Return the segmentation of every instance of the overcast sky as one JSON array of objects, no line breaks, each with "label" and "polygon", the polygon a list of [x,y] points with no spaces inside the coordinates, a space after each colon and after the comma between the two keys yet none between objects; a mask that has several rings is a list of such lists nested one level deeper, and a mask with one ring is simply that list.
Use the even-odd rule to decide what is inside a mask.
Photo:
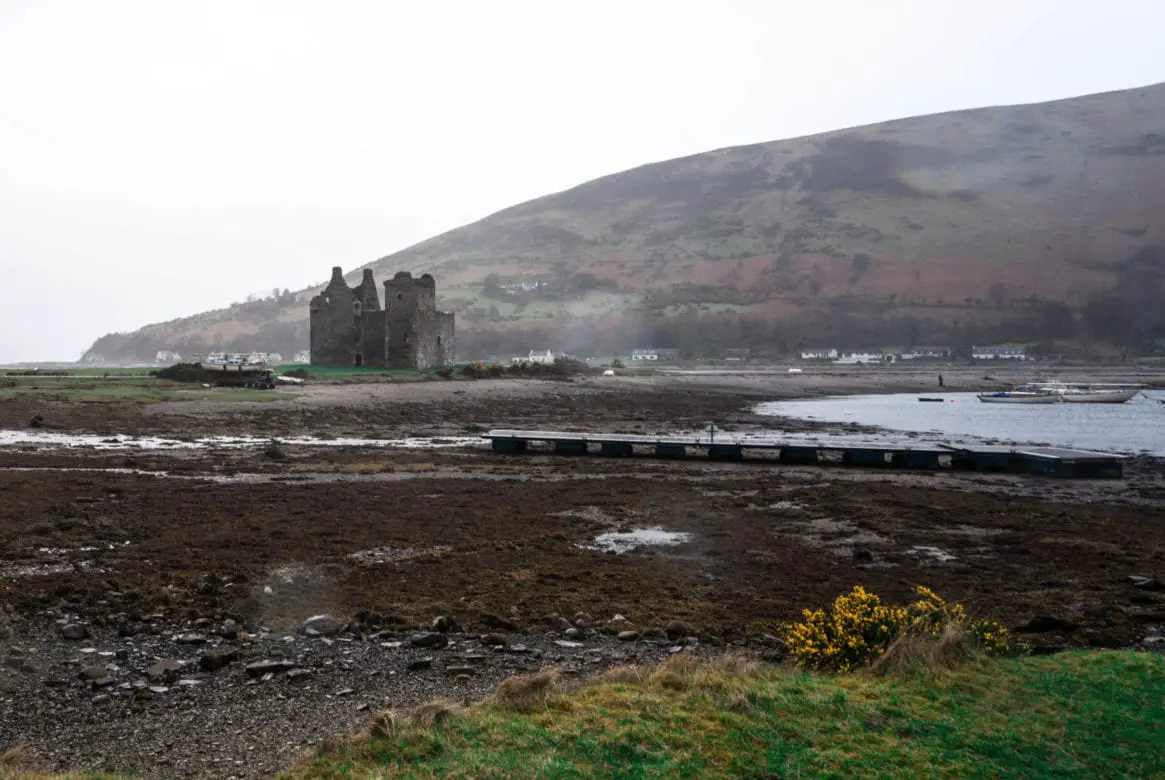
[{"label": "overcast sky", "polygon": [[97,336],[226,305],[274,287],[296,289],[326,279],[332,265],[353,267],[516,203],[636,165],[730,145],[766,141],[942,110],[1060,98],[1165,81],[1165,3],[1160,0],[914,0],[705,0],[499,0],[429,1],[0,0],[0,361],[76,359]]}]

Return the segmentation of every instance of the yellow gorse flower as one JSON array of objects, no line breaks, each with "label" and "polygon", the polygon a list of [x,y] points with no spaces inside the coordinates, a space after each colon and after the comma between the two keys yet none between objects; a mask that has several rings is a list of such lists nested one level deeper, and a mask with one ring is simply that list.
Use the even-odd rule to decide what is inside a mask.
[{"label": "yellow gorse flower", "polygon": [[883,653],[894,639],[906,632],[920,632],[937,636],[949,624],[966,625],[973,639],[990,655],[1006,654],[1012,649],[1007,629],[991,620],[968,623],[965,608],[960,604],[949,604],[931,589],[919,585],[914,590],[917,600],[903,607],[885,605],[878,596],[867,591],[860,585],[837,597],[828,609],[803,610],[802,621],[785,627],[784,636],[787,647],[797,663],[805,667],[846,671],[869,663]]}]

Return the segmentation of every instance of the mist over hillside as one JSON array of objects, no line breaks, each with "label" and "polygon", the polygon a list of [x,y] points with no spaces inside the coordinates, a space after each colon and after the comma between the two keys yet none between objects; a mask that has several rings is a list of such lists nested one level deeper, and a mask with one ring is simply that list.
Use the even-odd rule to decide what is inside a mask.
[{"label": "mist over hillside", "polygon": [[[1165,328],[1165,83],[1153,86],[1038,104],[970,110],[906,119],[801,138],[723,149],[635,168],[520,204],[369,263],[380,281],[403,269],[436,276],[440,306],[457,312],[461,358],[548,348],[595,354],[651,345],[700,352],[739,346],[785,351],[808,345],[864,346],[997,340],[1095,339],[1135,350],[1149,349]],[[150,359],[158,349],[191,354],[214,349],[294,352],[308,347],[307,304],[315,289],[278,295],[98,339],[85,355],[111,360]],[[320,277],[325,278],[332,262],[320,257]],[[354,285],[363,269],[351,268],[347,275]]]}]

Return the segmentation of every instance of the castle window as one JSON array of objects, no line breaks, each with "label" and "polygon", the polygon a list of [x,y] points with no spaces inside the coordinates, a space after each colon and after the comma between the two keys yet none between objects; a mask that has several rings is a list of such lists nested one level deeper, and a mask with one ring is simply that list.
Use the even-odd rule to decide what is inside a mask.
[{"label": "castle window", "polygon": [[440,347],[442,342],[441,337],[442,336],[437,336],[437,346]]},{"label": "castle window", "polygon": [[403,300],[403,295],[402,293],[398,293],[398,297],[397,295],[398,300]]},{"label": "castle window", "polygon": [[362,309],[362,304],[359,300],[354,303],[354,311],[357,316],[361,315]]}]

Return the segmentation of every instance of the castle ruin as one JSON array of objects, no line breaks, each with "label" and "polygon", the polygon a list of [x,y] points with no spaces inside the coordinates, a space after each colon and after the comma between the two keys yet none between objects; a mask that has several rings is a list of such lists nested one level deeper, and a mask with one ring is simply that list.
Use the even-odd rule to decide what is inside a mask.
[{"label": "castle ruin", "polygon": [[382,309],[372,269],[365,269],[361,283],[356,288],[349,288],[339,267],[333,267],[331,281],[310,303],[310,347],[312,365],[333,367],[362,366],[407,369],[421,369],[452,364],[454,360],[454,313],[436,311],[435,279],[429,273],[415,279],[409,272],[399,272],[390,280],[384,282],[384,305]]}]

